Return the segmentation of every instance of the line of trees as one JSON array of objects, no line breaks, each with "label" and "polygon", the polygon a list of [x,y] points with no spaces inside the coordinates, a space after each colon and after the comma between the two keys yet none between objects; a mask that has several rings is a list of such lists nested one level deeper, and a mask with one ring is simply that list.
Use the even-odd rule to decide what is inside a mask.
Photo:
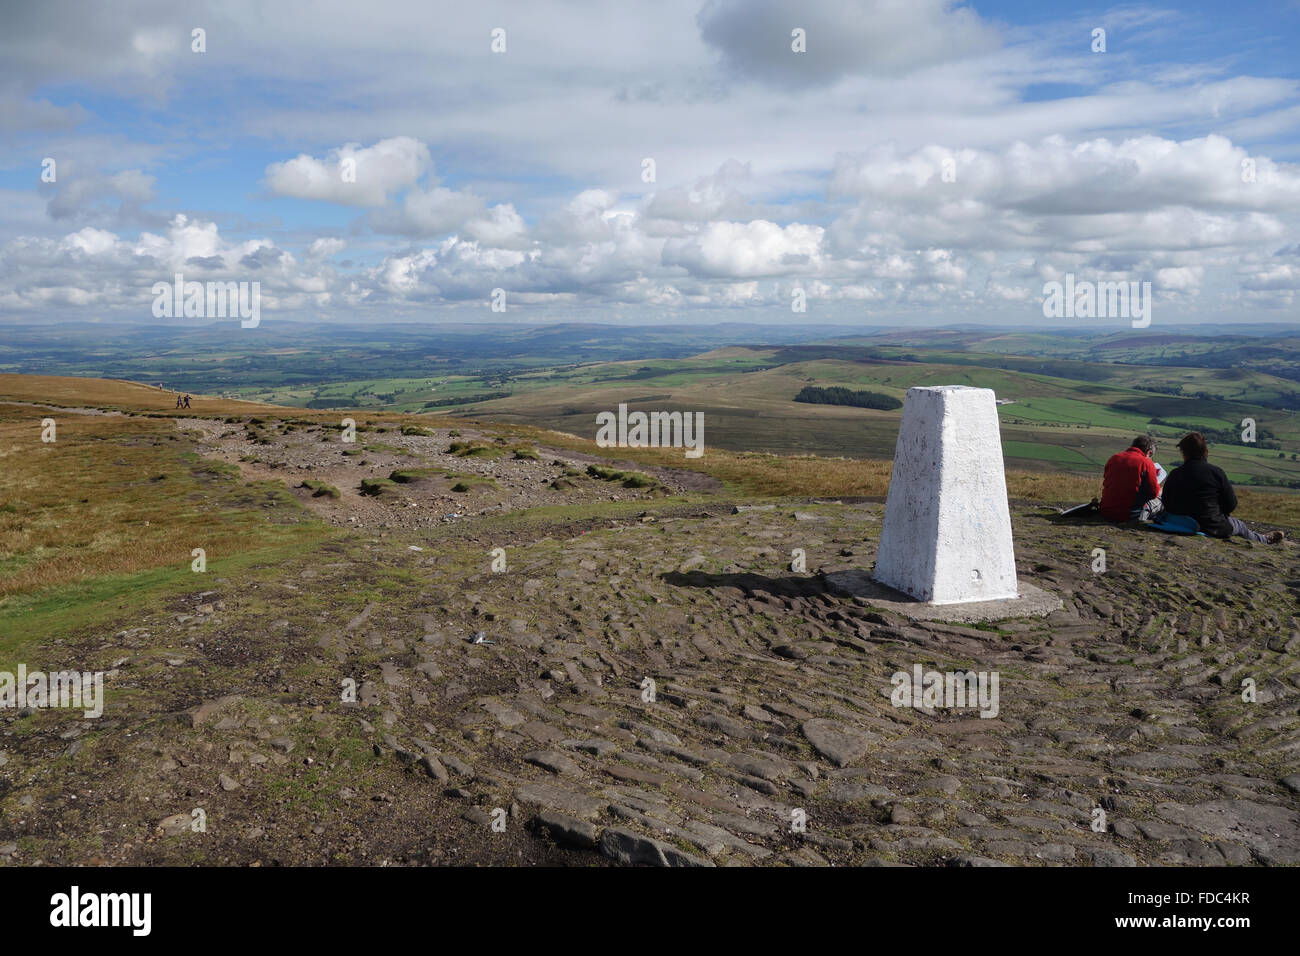
[{"label": "line of trees", "polygon": [[510,397],[513,394],[509,391],[495,391],[428,401],[423,404],[423,408],[445,407],[455,405],[475,403]]},{"label": "line of trees", "polygon": [[903,402],[891,395],[863,390],[853,390],[840,386],[826,388],[806,386],[795,396],[794,401],[804,403],[836,405],[887,410],[894,410],[902,407]]}]

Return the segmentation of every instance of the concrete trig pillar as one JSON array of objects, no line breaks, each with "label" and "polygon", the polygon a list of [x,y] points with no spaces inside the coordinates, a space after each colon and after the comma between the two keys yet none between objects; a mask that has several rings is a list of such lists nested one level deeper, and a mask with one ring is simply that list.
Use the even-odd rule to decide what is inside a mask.
[{"label": "concrete trig pillar", "polygon": [[873,579],[925,603],[948,604],[1015,598],[1019,595],[995,396],[993,390],[960,386],[912,387],[906,394]]}]

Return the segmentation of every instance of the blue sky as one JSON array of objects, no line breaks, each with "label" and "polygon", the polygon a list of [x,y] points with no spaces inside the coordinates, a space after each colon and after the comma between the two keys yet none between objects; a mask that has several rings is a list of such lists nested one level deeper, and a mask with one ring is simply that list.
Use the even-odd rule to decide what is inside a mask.
[{"label": "blue sky", "polygon": [[[299,2],[215,4],[130,0],[109,6],[53,2],[9,11],[0,46],[0,122],[8,148],[0,160],[0,320],[148,320],[152,283],[181,271],[194,280],[259,281],[264,316],[349,321],[503,319],[487,305],[500,288],[516,321],[803,321],[885,324],[984,322],[1045,327],[1042,288],[1070,273],[1080,281],[1151,281],[1155,322],[1294,321],[1300,285],[1300,2],[1123,5],[866,0],[485,4]],[[56,160],[56,182],[40,181],[45,158]],[[491,50],[491,30],[505,29],[505,52]],[[206,50],[191,50],[193,28],[205,30]],[[792,50],[793,29],[805,30],[806,50]],[[1093,52],[1095,29],[1105,29],[1105,52]],[[791,313],[797,291],[808,311]]]}]

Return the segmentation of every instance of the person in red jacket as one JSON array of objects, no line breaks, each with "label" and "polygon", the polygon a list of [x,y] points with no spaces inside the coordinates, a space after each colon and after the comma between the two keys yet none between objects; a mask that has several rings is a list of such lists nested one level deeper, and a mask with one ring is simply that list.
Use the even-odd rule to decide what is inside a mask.
[{"label": "person in red jacket", "polygon": [[1147,435],[1138,435],[1128,449],[1112,456],[1105,466],[1100,510],[1103,516],[1115,523],[1141,518],[1145,509],[1148,514],[1160,509],[1161,477],[1153,457],[1156,447],[1154,439]]}]

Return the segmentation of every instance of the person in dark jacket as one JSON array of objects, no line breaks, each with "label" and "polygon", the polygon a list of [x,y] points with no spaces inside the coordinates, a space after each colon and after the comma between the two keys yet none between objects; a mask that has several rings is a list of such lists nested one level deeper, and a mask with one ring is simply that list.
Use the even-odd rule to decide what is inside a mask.
[{"label": "person in dark jacket", "polygon": [[1163,489],[1163,504],[1168,513],[1192,517],[1206,535],[1223,538],[1238,535],[1257,542],[1275,544],[1284,540],[1283,531],[1272,531],[1264,535],[1251,530],[1242,520],[1231,516],[1238,503],[1233,487],[1222,469],[1207,462],[1208,446],[1203,436],[1196,431],[1186,435],[1178,444],[1185,462],[1169,474]]}]

